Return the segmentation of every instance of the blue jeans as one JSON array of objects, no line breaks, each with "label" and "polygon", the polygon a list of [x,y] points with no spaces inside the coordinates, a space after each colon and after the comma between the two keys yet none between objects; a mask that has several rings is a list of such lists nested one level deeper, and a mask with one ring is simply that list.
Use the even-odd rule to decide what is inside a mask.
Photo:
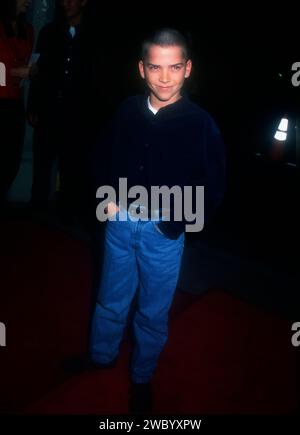
[{"label": "blue jeans", "polygon": [[110,362],[118,355],[119,349],[131,303],[138,288],[137,301],[137,306],[133,316],[133,329],[135,340],[131,362],[130,370],[132,381],[138,383],[150,381],[156,367],[158,358],[167,340],[168,334],[168,314],[174,295],[178,279],[184,243],[184,233],[176,240],[171,240],[162,234],[153,220],[144,220],[131,217],[126,209],[121,207],[116,221],[107,221],[105,233],[103,268],[99,293],[91,329],[90,351],[92,359],[96,362],[103,363]]}]

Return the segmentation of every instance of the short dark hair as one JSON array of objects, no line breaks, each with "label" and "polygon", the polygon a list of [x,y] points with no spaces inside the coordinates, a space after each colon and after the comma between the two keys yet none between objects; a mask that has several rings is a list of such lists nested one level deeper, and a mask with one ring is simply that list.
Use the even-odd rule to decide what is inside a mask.
[{"label": "short dark hair", "polygon": [[162,47],[174,46],[178,46],[182,48],[183,56],[187,61],[190,57],[190,51],[188,42],[185,36],[177,30],[172,28],[163,28],[154,31],[147,37],[146,37],[142,43],[141,52],[141,58],[144,60],[148,54],[149,48],[153,45],[158,45]]}]

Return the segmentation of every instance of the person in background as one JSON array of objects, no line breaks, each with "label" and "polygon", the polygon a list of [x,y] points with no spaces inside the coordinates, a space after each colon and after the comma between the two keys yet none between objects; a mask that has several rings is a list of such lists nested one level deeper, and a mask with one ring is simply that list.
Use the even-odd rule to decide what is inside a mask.
[{"label": "person in background", "polygon": [[34,209],[48,210],[51,191],[51,183],[54,164],[57,159],[59,176],[59,191],[56,211],[63,222],[68,225],[79,221],[85,223],[93,204],[90,191],[87,158],[89,145],[93,139],[93,124],[90,114],[93,108],[91,102],[92,97],[91,82],[91,59],[92,55],[90,35],[85,19],[87,0],[62,0],[59,4],[59,12],[53,22],[43,27],[39,35],[36,48],[39,58],[37,63],[38,67],[38,73],[32,82],[29,93],[28,110],[29,121],[34,128],[33,159],[33,181],[31,195],[31,204]]},{"label": "person in background", "polygon": [[1,0],[0,7],[0,62],[5,65],[6,77],[5,86],[0,86],[0,151],[1,155],[0,164],[0,202],[3,206],[7,199],[7,195],[12,184],[18,172],[21,160],[24,139],[26,118],[24,104],[24,94],[23,89],[24,79],[28,79],[33,74],[33,67],[29,67],[29,61],[32,53],[34,40],[33,28],[25,19],[25,15],[31,0]]}]

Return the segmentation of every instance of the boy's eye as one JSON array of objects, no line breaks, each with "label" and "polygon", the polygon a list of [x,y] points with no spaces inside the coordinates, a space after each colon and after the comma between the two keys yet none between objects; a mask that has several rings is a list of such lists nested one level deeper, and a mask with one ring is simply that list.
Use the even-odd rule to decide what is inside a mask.
[{"label": "boy's eye", "polygon": [[149,69],[152,70],[158,70],[158,66],[156,65],[149,65]]},{"label": "boy's eye", "polygon": [[174,65],[173,68],[173,70],[177,71],[181,69],[181,66],[179,65]]}]

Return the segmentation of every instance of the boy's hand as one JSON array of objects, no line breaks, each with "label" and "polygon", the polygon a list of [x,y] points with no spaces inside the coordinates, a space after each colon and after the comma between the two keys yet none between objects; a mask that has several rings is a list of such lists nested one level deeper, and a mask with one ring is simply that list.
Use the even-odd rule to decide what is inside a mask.
[{"label": "boy's hand", "polygon": [[113,202],[110,202],[105,209],[106,214],[107,212],[108,217],[112,217],[113,216],[119,211],[119,207]]}]

